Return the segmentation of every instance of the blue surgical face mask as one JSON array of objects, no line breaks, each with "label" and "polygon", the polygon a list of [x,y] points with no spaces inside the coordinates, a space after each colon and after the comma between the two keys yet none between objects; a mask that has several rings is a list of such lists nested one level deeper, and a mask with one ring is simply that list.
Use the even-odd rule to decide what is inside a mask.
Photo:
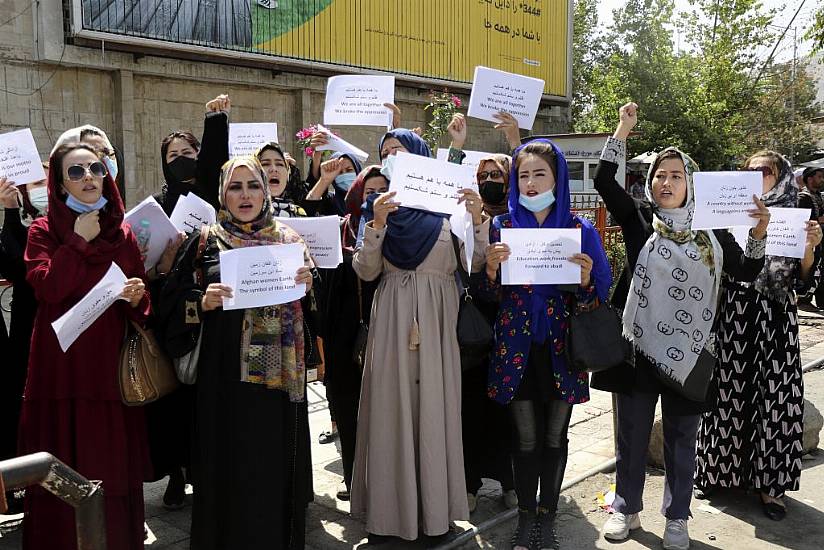
[{"label": "blue surgical face mask", "polygon": [[388,179],[386,180],[391,180],[395,161],[396,157],[395,155],[390,155],[383,159],[381,168],[380,173]]},{"label": "blue surgical face mask", "polygon": [[105,155],[102,160],[112,178],[112,179],[116,181],[119,169],[116,161]]},{"label": "blue surgical face mask", "polygon": [[101,195],[101,197],[93,204],[88,204],[80,201],[70,194],[67,195],[66,204],[70,209],[79,214],[91,212],[97,210],[101,210],[107,203],[107,199]]},{"label": "blue surgical face mask", "polygon": [[355,172],[351,172],[347,173],[342,173],[335,177],[334,183],[337,188],[343,191],[348,191],[353,184],[356,178]]},{"label": "blue surgical face mask", "polygon": [[528,196],[524,194],[519,194],[519,203],[532,212],[535,213],[539,212],[551,206],[555,202],[555,198],[552,189],[534,196]]},{"label": "blue surgical face mask", "polygon": [[48,206],[48,196],[47,187],[43,186],[43,187],[34,188],[28,191],[29,200],[33,207],[41,214],[45,214]]}]

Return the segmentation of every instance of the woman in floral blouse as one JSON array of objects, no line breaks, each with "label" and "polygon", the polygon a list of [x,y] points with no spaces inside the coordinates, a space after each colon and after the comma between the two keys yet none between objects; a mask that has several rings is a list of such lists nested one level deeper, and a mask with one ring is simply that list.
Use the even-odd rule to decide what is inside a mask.
[{"label": "woman in floral blouse", "polygon": [[[509,178],[508,213],[494,217],[487,257],[487,290],[498,294],[501,303],[496,326],[496,346],[489,373],[488,393],[491,398],[508,406],[516,431],[516,445],[513,455],[515,484],[519,505],[519,522],[513,537],[513,548],[520,550],[531,548],[558,548],[553,524],[567,459],[567,431],[573,405],[589,400],[587,374],[572,371],[566,362],[564,344],[568,326],[568,317],[574,303],[589,304],[597,299],[606,300],[611,283],[610,267],[598,234],[589,222],[571,214],[567,163],[561,151],[550,141],[538,138],[515,150]],[[581,228],[582,252],[568,259],[581,267],[581,285],[500,285],[499,265],[509,257],[510,248],[499,240],[501,228]],[[540,479],[540,505],[535,501]]]}]

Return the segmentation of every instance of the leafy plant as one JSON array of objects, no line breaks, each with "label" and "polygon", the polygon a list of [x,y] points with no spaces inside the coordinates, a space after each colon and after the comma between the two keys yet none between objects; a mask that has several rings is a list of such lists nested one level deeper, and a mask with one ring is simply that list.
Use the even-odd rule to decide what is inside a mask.
[{"label": "leafy plant", "polygon": [[461,106],[461,99],[444,88],[443,92],[435,91],[431,91],[429,95],[430,103],[424,107],[424,110],[430,112],[432,118],[422,136],[433,152],[437,150],[443,135],[447,132],[447,128],[453,116]]}]

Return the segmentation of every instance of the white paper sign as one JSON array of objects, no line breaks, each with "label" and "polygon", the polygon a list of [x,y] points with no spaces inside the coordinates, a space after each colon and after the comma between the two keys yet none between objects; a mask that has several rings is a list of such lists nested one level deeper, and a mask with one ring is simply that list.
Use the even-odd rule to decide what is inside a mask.
[{"label": "white paper sign", "polygon": [[581,268],[567,259],[581,251],[581,229],[522,229],[502,228],[501,233],[501,241],[509,246],[511,251],[509,259],[501,264],[502,284],[509,285],[536,284],[581,284]]},{"label": "white paper sign", "polygon": [[[810,219],[811,209],[769,207],[771,214],[767,232],[766,254],[772,256],[781,256],[800,259],[804,257],[806,244],[806,222]],[[750,229],[749,227],[733,227],[730,231],[743,250],[746,250],[746,245]]]},{"label": "white paper sign", "polygon": [[754,209],[753,195],[762,196],[762,176],[760,172],[695,172],[694,177],[695,203],[694,217],[692,223],[692,230],[706,229],[727,228],[738,226],[754,227],[758,221],[749,216],[748,211]]},{"label": "white paper sign", "polygon": [[47,179],[30,128],[0,134],[0,176],[12,182],[16,185],[22,185]]},{"label": "white paper sign", "polygon": [[471,167],[444,162],[434,159],[408,153],[398,152],[394,163],[391,186],[391,191],[396,192],[394,200],[403,206],[435,212],[451,214],[461,213],[465,210],[463,204],[458,204],[458,190],[465,189],[478,190],[474,172]]},{"label": "white paper sign", "polygon": [[525,129],[532,129],[537,113],[545,84],[543,80],[483,67],[478,65],[475,70],[468,112],[468,116],[494,122],[501,122],[492,116],[502,111],[509,113],[517,120],[520,128]]},{"label": "white paper sign", "polygon": [[316,266],[320,268],[335,268],[343,262],[340,224],[340,218],[336,216],[324,216],[322,217],[290,218],[275,218],[282,223],[294,229],[303,239]]},{"label": "white paper sign", "polygon": [[369,154],[344,140],[338,136],[334,135],[331,131],[322,125],[318,124],[318,131],[323,132],[327,135],[327,144],[316,147],[319,151],[327,150],[351,154],[357,158],[363,163],[368,159]]},{"label": "white paper sign", "polygon": [[[463,160],[462,165],[467,166],[471,166],[476,173],[481,160],[482,159],[492,157],[491,153],[476,151],[463,150],[463,152],[466,156]],[[438,148],[436,156],[437,160],[448,161],[448,155],[449,149],[443,148]],[[505,173],[505,177],[508,179],[509,175]]]},{"label": "white paper sign", "polygon": [[150,196],[126,213],[124,221],[130,226],[137,239],[139,248],[144,261],[144,269],[149,269],[157,264],[170,239],[174,240],[178,234],[178,230],[172,223],[159,204],[153,197]]},{"label": "white paper sign", "polygon": [[230,156],[234,157],[244,155],[254,155],[260,147],[270,142],[278,142],[277,129],[277,123],[230,123],[229,128],[229,144]]},{"label": "white paper sign", "polygon": [[119,299],[124,299],[120,296],[126,284],[127,278],[117,264],[113,262],[100,281],[74,306],[51,324],[56,334],[61,349],[66,352],[76,339],[90,326],[113,304]]},{"label": "white paper sign", "polygon": [[213,225],[216,221],[216,213],[214,208],[208,203],[195,194],[191,192],[184,196],[180,196],[170,217],[170,221],[177,230],[182,231],[188,234],[204,225]]},{"label": "white paper sign", "polygon": [[394,103],[394,76],[340,75],[328,79],[325,99],[324,118],[324,125],[347,125],[386,126],[392,119],[392,113],[383,103]]},{"label": "white paper sign", "polygon": [[221,283],[229,286],[233,291],[233,298],[223,298],[223,309],[229,310],[250,308],[281,304],[301,299],[306,293],[306,284],[297,285],[295,281],[298,269],[304,266],[304,244],[300,243],[247,247],[220,252],[220,267]]}]

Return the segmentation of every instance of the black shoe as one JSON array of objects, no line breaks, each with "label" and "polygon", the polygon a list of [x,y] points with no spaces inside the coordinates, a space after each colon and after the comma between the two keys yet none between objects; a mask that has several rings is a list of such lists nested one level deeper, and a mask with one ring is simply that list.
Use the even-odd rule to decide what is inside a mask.
[{"label": "black shoe", "polygon": [[539,507],[537,517],[537,525],[536,548],[539,550],[558,550],[560,546],[555,529],[555,513],[545,508]]},{"label": "black shoe", "polygon": [[519,546],[529,549],[533,548],[533,543],[535,539],[536,517],[536,512],[523,509],[519,509],[518,514],[518,524],[515,531],[512,536],[511,541],[511,546],[513,549]]},{"label": "black shoe", "polygon": [[167,487],[163,497],[163,504],[166,509],[173,510],[183,509],[185,497],[185,480],[182,471],[179,469],[170,474]]},{"label": "black shoe", "polygon": [[343,488],[336,492],[336,498],[341,501],[350,501],[351,496],[349,488]]},{"label": "black shoe", "polygon": [[382,546],[388,544],[393,541],[394,537],[386,535],[381,535],[370,533],[368,533],[368,543],[367,543],[370,548],[376,546]]},{"label": "black shoe", "polygon": [[319,444],[328,444],[332,443],[336,440],[338,436],[338,432],[334,431],[328,430],[321,433],[318,440]]},{"label": "black shoe", "polygon": [[762,501],[762,507],[765,515],[770,519],[774,521],[779,521],[783,520],[786,516],[786,508],[774,502],[766,503]]}]

